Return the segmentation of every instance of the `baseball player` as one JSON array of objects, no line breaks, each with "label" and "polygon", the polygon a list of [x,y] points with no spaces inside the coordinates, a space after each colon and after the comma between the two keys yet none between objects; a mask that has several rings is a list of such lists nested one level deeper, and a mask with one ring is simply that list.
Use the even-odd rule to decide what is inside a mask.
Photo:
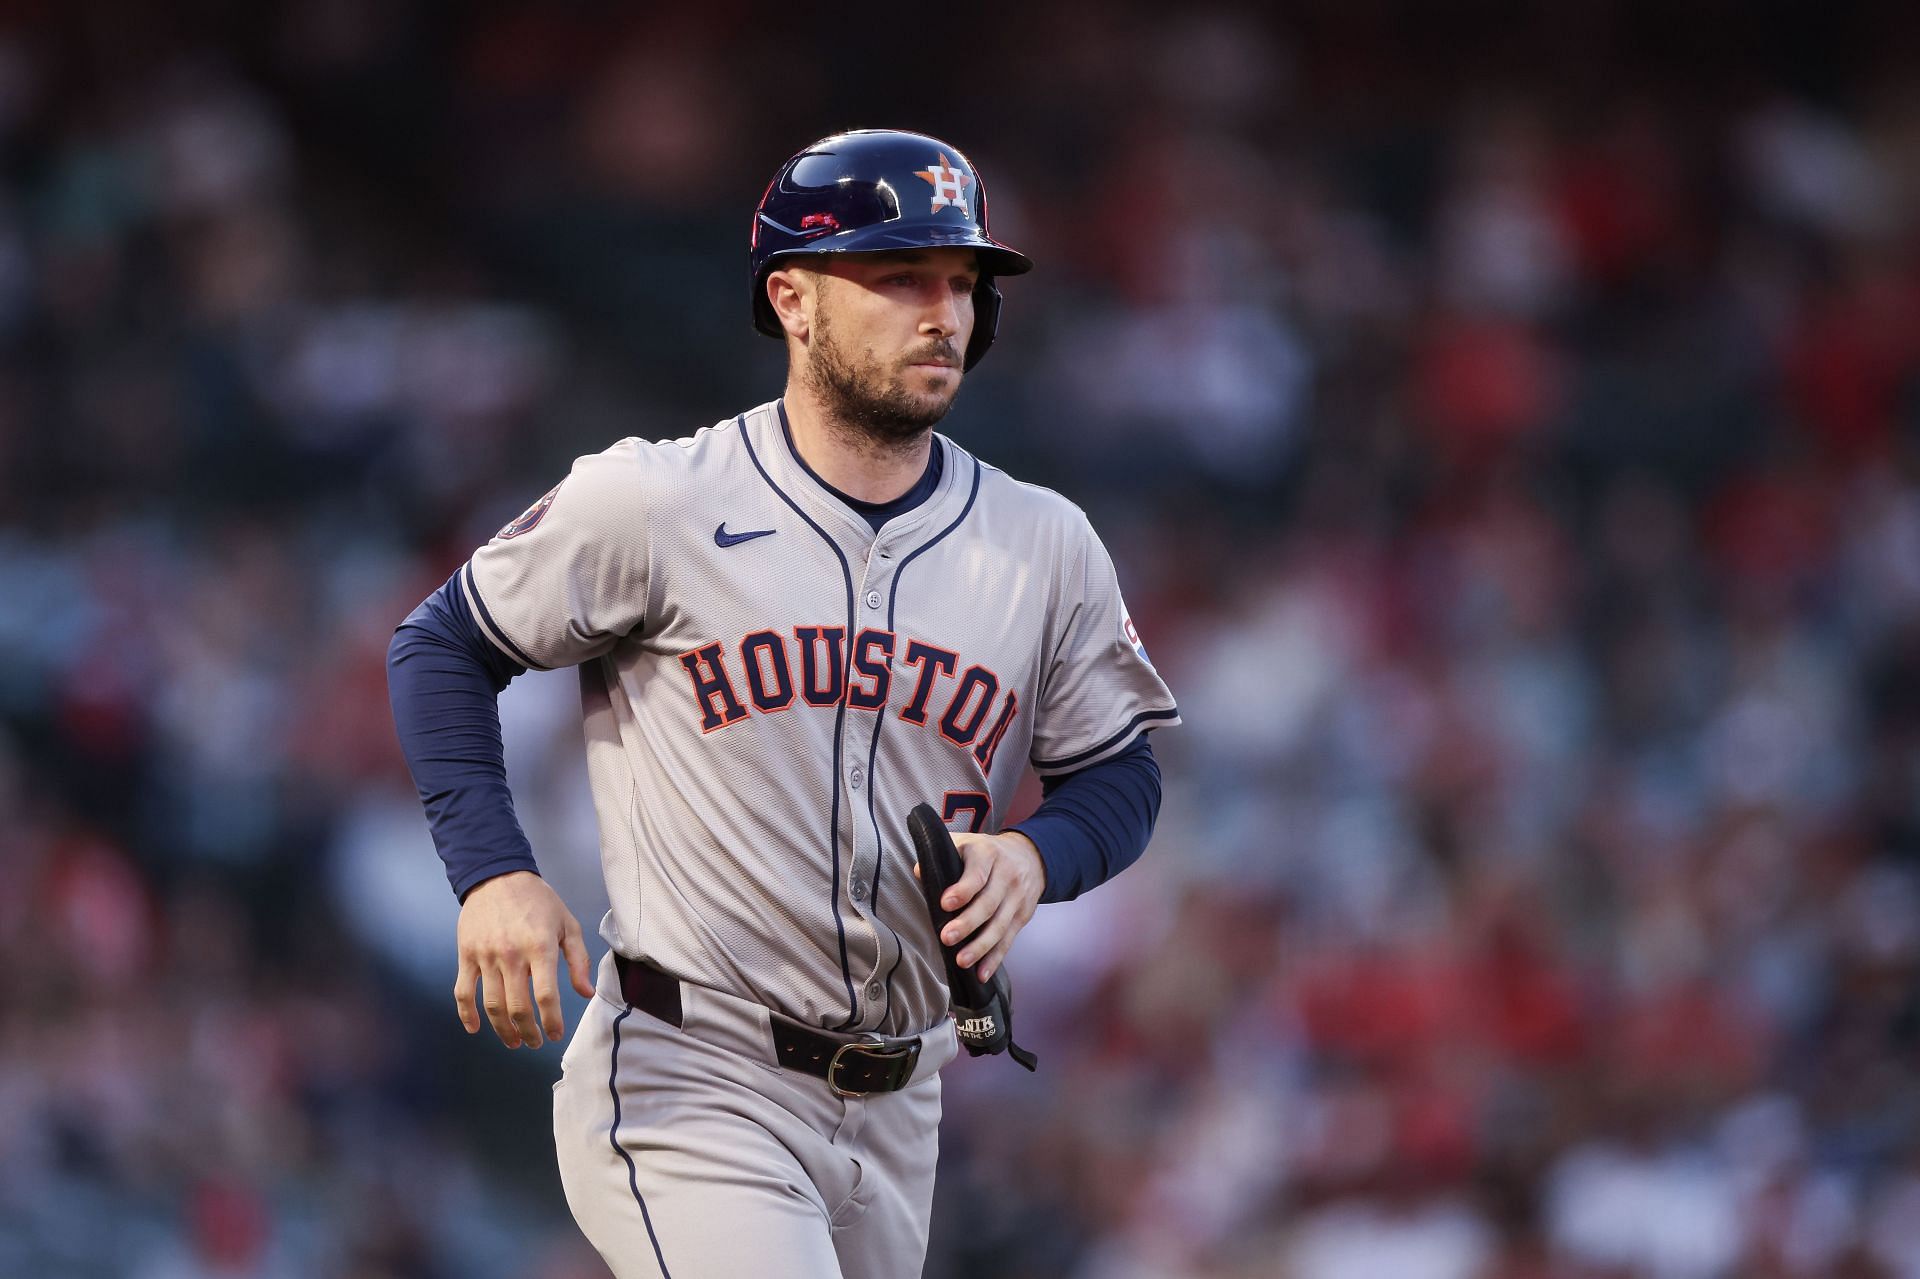
[{"label": "baseball player", "polygon": [[[750,258],[753,322],[790,354],[783,397],[671,442],[627,439],[585,458],[399,626],[388,657],[395,721],[461,908],[455,1004],[470,1034],[486,1019],[508,1048],[561,1037],[556,952],[589,1006],[565,1053],[553,1105],[559,1171],[576,1220],[619,1277],[898,1279],[922,1270],[941,1110],[938,1072],[957,1052],[941,946],[981,979],[999,969],[1038,903],[1070,899],[1130,864],[1146,846],[1161,794],[1147,731],[1179,722],[1128,616],[1110,559],[1080,510],[1057,494],[1016,481],[933,430],[996,335],[1002,278],[1028,271],[1029,259],[991,238],[980,174],[954,146],[922,134],[871,130],[826,137],[783,165],[756,210]],[[516,673],[577,665],[610,908],[600,931],[611,948],[592,981],[580,925],[540,877],[505,784],[496,695]],[[940,904],[957,912],[938,939],[917,883],[906,814],[924,801],[953,829],[964,872]],[[1028,820],[1003,830],[1008,806],[1029,764],[1042,776],[1045,801]]]}]

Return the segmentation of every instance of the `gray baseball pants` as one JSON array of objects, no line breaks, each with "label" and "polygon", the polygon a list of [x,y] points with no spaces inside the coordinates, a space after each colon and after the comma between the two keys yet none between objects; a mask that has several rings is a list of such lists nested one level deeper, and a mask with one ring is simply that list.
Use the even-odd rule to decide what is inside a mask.
[{"label": "gray baseball pants", "polygon": [[625,1004],[610,954],[601,966],[597,991],[567,1047],[554,1093],[555,1141],[563,1189],[579,1226],[619,1279],[906,1279],[922,1272],[927,1242],[941,1108],[938,1071],[958,1050],[951,1020],[926,1031],[911,1083],[899,1091],[842,1099],[820,1078],[775,1066],[766,1009],[723,993],[683,983],[681,1028]]}]

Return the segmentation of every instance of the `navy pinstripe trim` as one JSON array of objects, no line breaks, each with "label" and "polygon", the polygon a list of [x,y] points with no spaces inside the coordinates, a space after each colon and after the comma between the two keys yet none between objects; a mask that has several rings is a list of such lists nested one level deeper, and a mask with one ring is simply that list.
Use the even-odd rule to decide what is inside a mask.
[{"label": "navy pinstripe trim", "polygon": [[490,637],[494,639],[516,660],[524,666],[537,670],[546,670],[550,668],[535,662],[519,649],[494,620],[474,579],[470,561],[463,567],[463,577],[471,598]]},{"label": "navy pinstripe trim", "polygon": [[831,782],[831,814],[828,843],[832,854],[832,908],[838,936],[839,956],[849,1007],[849,1017],[836,1028],[843,1029],[857,1023],[859,1012],[848,956],[844,921],[840,908],[840,863],[838,833],[840,791],[839,772],[846,709],[845,686],[850,677],[855,617],[854,593],[848,561],[837,542],[790,496],[773,480],[754,449],[742,414],[736,419],[751,462],[769,487],[832,548],[841,566],[846,595],[847,643],[844,655],[847,667],[843,672],[843,695],[836,710],[833,751],[829,774]]},{"label": "navy pinstripe trim", "polygon": [[1137,714],[1121,729],[1100,744],[1089,749],[1057,760],[1032,760],[1033,766],[1037,769],[1047,768],[1052,769],[1065,768],[1092,759],[1122,742],[1148,722],[1176,719],[1179,714],[1177,707],[1160,710],[1144,711]]},{"label": "navy pinstripe trim", "polygon": [[948,536],[966,519],[977,499],[981,478],[981,464],[977,458],[973,459],[974,465],[972,486],[966,503],[962,511],[950,524],[934,537],[904,557],[895,571],[892,596],[889,603],[888,620],[889,631],[894,628],[899,579],[909,564]]},{"label": "navy pinstripe trim", "polygon": [[[931,539],[903,557],[893,576],[888,607],[888,632],[895,632],[895,620],[900,581],[909,563],[950,535],[969,515],[979,492],[982,470],[981,463],[975,457],[971,490],[963,509],[955,519]],[[876,864],[871,909],[878,918],[880,886],[885,863],[885,842],[873,811],[875,786],[869,789],[869,816],[873,823],[880,856]],[[868,775],[872,778],[880,729],[889,717],[883,708],[875,722],[868,763]],[[886,1013],[890,1014],[893,977],[903,957],[905,945],[898,945],[893,963],[889,968],[885,980],[887,999]]]},{"label": "navy pinstripe trim", "polygon": [[621,1023],[634,1011],[629,1005],[617,1015],[612,1024],[613,1043],[609,1079],[609,1089],[613,1104],[613,1121],[608,1133],[610,1144],[627,1165],[630,1189],[639,1208],[663,1279],[671,1279],[646,1204],[637,1184],[637,1169],[633,1159],[620,1143],[618,1135],[621,1119],[621,1105],[617,1085]]}]

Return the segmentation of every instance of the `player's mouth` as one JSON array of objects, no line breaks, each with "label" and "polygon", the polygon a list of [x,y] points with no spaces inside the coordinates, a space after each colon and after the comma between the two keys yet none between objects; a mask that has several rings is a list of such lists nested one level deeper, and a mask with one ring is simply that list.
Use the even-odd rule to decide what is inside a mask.
[{"label": "player's mouth", "polygon": [[958,384],[961,374],[957,363],[942,361],[917,361],[909,365],[906,372],[928,378],[926,385],[930,389]]},{"label": "player's mouth", "polygon": [[959,369],[959,360],[956,354],[944,346],[936,346],[926,351],[918,352],[909,357],[909,367],[920,368]]}]

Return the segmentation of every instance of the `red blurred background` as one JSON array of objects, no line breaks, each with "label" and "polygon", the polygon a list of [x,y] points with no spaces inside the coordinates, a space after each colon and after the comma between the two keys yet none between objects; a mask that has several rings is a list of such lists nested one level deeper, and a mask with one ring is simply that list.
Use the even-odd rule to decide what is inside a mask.
[{"label": "red blurred background", "polygon": [[[1154,742],[1171,784],[1159,834],[1142,864],[1080,902],[1043,911],[1013,959],[1040,1074],[964,1060],[951,1070],[931,1279],[1920,1278],[1920,12],[1915,7],[1341,2],[1175,8],[1052,1],[956,10],[298,0],[278,5],[9,5],[0,34],[0,1274],[31,1276],[590,1276],[604,1273],[570,1227],[552,1170],[546,1093],[559,1052],[515,1055],[458,1034],[450,1002],[453,907],[387,721],[382,658],[392,625],[579,455],[627,435],[678,436],[778,393],[782,354],[748,327],[745,230],[764,181],[795,147],[851,124],[924,128],[965,146],[991,182],[995,231],[1041,264],[1009,286],[1001,339],[946,426],[972,450],[1085,505],[1115,551],[1133,613],[1187,720]],[[503,701],[516,794],[544,866],[585,917],[600,908],[571,679],[522,678]]]}]

